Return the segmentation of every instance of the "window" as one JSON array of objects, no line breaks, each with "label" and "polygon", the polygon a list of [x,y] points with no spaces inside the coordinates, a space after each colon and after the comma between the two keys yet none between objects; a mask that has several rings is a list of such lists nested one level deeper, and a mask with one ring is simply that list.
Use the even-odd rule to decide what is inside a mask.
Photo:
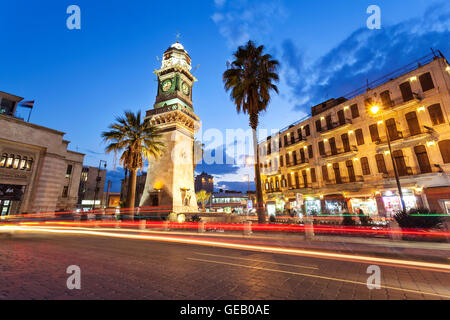
[{"label": "window", "polygon": [[325,148],[324,141],[320,141],[318,144],[319,151],[320,155],[324,156],[325,154]]},{"label": "window", "polygon": [[349,152],[350,150],[350,145],[349,138],[347,133],[341,135],[341,139],[343,144],[344,152]]},{"label": "window", "polygon": [[333,116],[329,115],[326,117],[326,121],[327,129],[329,130],[333,128],[332,117]]},{"label": "window", "polygon": [[67,198],[68,196],[68,186],[64,186],[63,189],[62,196],[63,198]]},{"label": "window", "polygon": [[414,147],[415,154],[419,164],[420,172],[423,173],[431,173],[432,171],[426,149],[424,145],[420,145]]},{"label": "window", "polygon": [[378,129],[378,128],[377,124],[373,124],[369,126],[370,134],[371,134],[371,138],[372,142],[376,142],[380,140]]},{"label": "window", "polygon": [[315,125],[316,123],[316,130],[317,132],[321,132],[322,130],[321,124],[321,120],[319,119],[320,120],[316,120]]},{"label": "window", "polygon": [[282,176],[281,185],[284,189],[286,186],[286,180],[284,176]]},{"label": "window", "polygon": [[342,180],[340,172],[339,163],[334,163],[333,166],[333,168],[335,176],[335,180],[336,184],[342,184]]},{"label": "window", "polygon": [[278,191],[279,188],[279,184],[280,186],[279,182],[278,178],[277,180],[276,178],[276,188]]},{"label": "window", "polygon": [[284,137],[284,145],[285,147],[288,146],[288,138],[286,134]]},{"label": "window", "polygon": [[295,151],[293,151],[293,164],[296,165],[297,165],[297,152]]},{"label": "window", "polygon": [[300,142],[302,139],[302,129],[300,128],[299,127],[297,131]]},{"label": "window", "polygon": [[288,187],[292,187],[292,174],[288,174]]},{"label": "window", "polygon": [[380,173],[388,174],[387,173],[387,171],[383,154],[377,154],[376,157],[376,161],[379,174]]},{"label": "window", "polygon": [[380,95],[381,101],[384,107],[391,107],[393,104],[391,99],[389,90],[387,90],[380,93]]},{"label": "window", "polygon": [[305,134],[306,136],[310,136],[310,129],[309,125],[307,125],[303,128],[305,129]]},{"label": "window", "polygon": [[311,160],[314,156],[313,153],[313,147],[314,146],[310,145],[308,147],[308,156]]},{"label": "window", "polygon": [[68,165],[67,167],[66,174],[66,178],[69,178],[72,173],[73,166],[72,165]]},{"label": "window", "polygon": [[332,155],[336,155],[337,153],[337,149],[336,144],[334,136],[333,138],[330,138],[329,141],[331,152]]},{"label": "window", "polygon": [[284,165],[283,157],[281,154],[280,159],[280,167],[283,167]]},{"label": "window", "polygon": [[343,110],[339,110],[337,113],[338,117],[338,120],[340,125],[344,125],[346,121],[345,122],[345,118],[344,111]]},{"label": "window", "polygon": [[305,163],[306,161],[305,153],[303,148],[299,150],[300,153],[301,163]]},{"label": "window", "polygon": [[416,135],[421,133],[421,131],[417,116],[415,111],[413,111],[406,114],[405,117],[406,118],[410,133],[411,136]]},{"label": "window", "polygon": [[348,173],[349,181],[351,182],[355,182],[356,180],[356,178],[353,164],[353,160],[347,160],[346,163],[346,165]]},{"label": "window", "polygon": [[5,154],[2,154],[2,156],[0,160],[0,167],[2,167],[2,168],[6,166],[7,158],[8,158],[8,154],[7,153],[3,153]]},{"label": "window", "polygon": [[289,166],[290,164],[290,158],[289,154],[286,154],[286,165]]},{"label": "window", "polygon": [[424,92],[429,90],[434,89],[434,84],[430,73],[428,72],[424,74],[423,73],[420,77],[419,75],[419,80],[421,84],[422,90]]},{"label": "window", "polygon": [[450,163],[450,140],[444,140],[439,142],[439,146],[440,150],[443,160],[444,163]]},{"label": "window", "polygon": [[6,164],[6,168],[12,168],[12,167],[14,160],[14,154],[10,154],[7,159]]},{"label": "window", "polygon": [[19,167],[19,165],[21,161],[21,157],[20,155],[16,155],[14,161],[13,165],[13,169],[18,169]]},{"label": "window", "polygon": [[27,157],[25,156],[24,156],[21,161],[20,166],[19,165],[20,170],[25,170],[26,168],[27,161]]},{"label": "window", "polygon": [[290,137],[291,143],[292,144],[296,143],[295,142],[295,136],[294,132],[292,132]]},{"label": "window", "polygon": [[323,166],[322,167],[322,175],[323,179],[325,182],[329,182],[329,180],[328,169],[326,165],[325,165]]},{"label": "window", "polygon": [[352,118],[354,119],[359,117],[359,113],[358,106],[359,105],[355,104],[350,107],[351,109]]},{"label": "window", "polygon": [[388,133],[391,140],[395,140],[399,138],[400,138],[399,133],[396,126],[396,122],[394,118],[389,118],[391,119],[386,120],[385,124],[387,128]]},{"label": "window", "polygon": [[360,159],[362,171],[363,175],[370,175],[370,168],[369,164],[368,159],[367,157],[364,157]]},{"label": "window", "polygon": [[402,151],[400,150],[395,150],[393,153],[394,160],[396,165],[399,176],[406,176],[408,173],[406,165],[404,156]]},{"label": "window", "polygon": [[316,183],[317,181],[316,170],[315,168],[311,168],[310,172],[311,176],[311,179],[312,183]]},{"label": "window", "polygon": [[26,169],[27,171],[31,171],[33,163],[33,158],[31,158],[27,160],[27,164]]},{"label": "window", "polygon": [[300,187],[299,175],[298,172],[295,172],[294,176],[295,178],[295,185],[298,190]]},{"label": "window", "polygon": [[409,81],[403,83],[399,85],[403,99],[404,103],[413,99],[413,94],[410,83]]},{"label": "window", "polygon": [[357,129],[355,132],[355,134],[358,146],[359,145],[364,145],[365,141],[364,143],[364,138],[362,129]]},{"label": "window", "polygon": [[307,174],[306,170],[303,170],[302,173],[303,183],[303,185],[306,189],[308,186],[308,181]]},{"label": "window", "polygon": [[440,104],[435,104],[428,107],[428,111],[433,125],[437,125],[441,124],[445,122],[444,119]]}]

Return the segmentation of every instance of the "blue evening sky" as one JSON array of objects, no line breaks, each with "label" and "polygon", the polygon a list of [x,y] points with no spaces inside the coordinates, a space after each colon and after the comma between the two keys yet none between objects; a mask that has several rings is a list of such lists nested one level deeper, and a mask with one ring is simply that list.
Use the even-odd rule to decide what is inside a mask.
[{"label": "blue evening sky", "polygon": [[[450,8],[447,2],[424,0],[320,0],[312,1],[270,0],[117,1],[113,0],[29,1],[17,0],[0,2],[1,63],[0,90],[15,94],[37,102],[30,118],[32,122],[66,132],[72,150],[86,153],[85,164],[97,166],[100,159],[107,159],[111,170],[113,166],[112,155],[104,156],[100,133],[125,109],[146,111],[153,106],[156,93],[155,75],[151,72],[159,67],[157,59],[176,39],[177,30],[181,33],[181,42],[192,57],[193,66],[201,65],[194,73],[198,80],[194,89],[194,109],[202,120],[204,131],[213,127],[223,132],[227,129],[249,127],[246,115],[237,115],[234,107],[223,87],[222,74],[235,48],[250,39],[264,45],[281,63],[280,95],[274,98],[269,110],[261,118],[261,127],[269,130],[282,128],[309,113],[308,107],[361,85],[362,79],[371,79],[429,53],[430,46],[439,49],[446,55],[450,55]],[[246,191],[247,183],[242,177],[249,169],[232,166],[201,165],[197,168],[215,174],[217,185]],[[66,25],[66,9],[71,3],[81,7],[81,30],[67,30]],[[367,6],[375,4],[381,8],[382,20],[381,30],[370,30],[366,28]],[[122,171],[110,175],[115,190],[119,189]],[[385,58],[373,64],[375,56]]]}]

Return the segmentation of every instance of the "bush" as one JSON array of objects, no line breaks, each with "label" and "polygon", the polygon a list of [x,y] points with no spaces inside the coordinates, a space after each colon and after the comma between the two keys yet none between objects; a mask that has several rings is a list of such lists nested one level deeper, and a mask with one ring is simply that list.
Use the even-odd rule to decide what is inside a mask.
[{"label": "bush", "polygon": [[359,218],[362,226],[371,226],[372,224],[372,220],[369,216],[363,215],[359,215]]},{"label": "bush", "polygon": [[345,213],[343,218],[342,225],[347,226],[353,226],[357,223],[353,220],[352,216],[347,213]]},{"label": "bush", "polygon": [[190,221],[194,223],[198,223],[201,222],[201,217],[198,215],[193,215],[192,217],[191,215]]},{"label": "bush", "polygon": [[[418,209],[410,209],[408,212],[404,211],[400,211],[395,214],[394,218],[397,222],[401,228],[417,228],[426,229],[441,228],[443,222],[442,217],[436,216],[436,213],[424,208]],[[421,215],[419,216],[413,216],[415,215]]]}]

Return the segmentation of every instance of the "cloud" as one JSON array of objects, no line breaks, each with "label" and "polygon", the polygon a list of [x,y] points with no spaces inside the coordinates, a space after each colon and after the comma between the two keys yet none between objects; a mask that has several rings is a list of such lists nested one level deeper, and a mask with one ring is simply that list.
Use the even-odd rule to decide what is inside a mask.
[{"label": "cloud", "polygon": [[272,25],[281,22],[287,18],[287,13],[281,0],[215,0],[216,7],[216,11],[211,17],[217,26],[221,35],[226,38],[227,44],[231,47],[235,47],[244,43],[251,39],[257,41],[272,31]]},{"label": "cloud", "polygon": [[337,98],[353,90],[363,86],[367,80],[372,81],[405,65],[429,53],[431,48],[440,49],[444,54],[450,52],[450,5],[445,3],[431,5],[422,16],[391,25],[382,25],[382,30],[370,30],[366,28],[361,28],[355,31],[339,44],[317,60],[310,62],[306,65],[303,51],[297,48],[291,39],[285,40],[282,45],[282,56],[284,64],[282,70],[282,78],[290,90],[290,100],[296,110],[307,111],[312,106],[330,98]]}]

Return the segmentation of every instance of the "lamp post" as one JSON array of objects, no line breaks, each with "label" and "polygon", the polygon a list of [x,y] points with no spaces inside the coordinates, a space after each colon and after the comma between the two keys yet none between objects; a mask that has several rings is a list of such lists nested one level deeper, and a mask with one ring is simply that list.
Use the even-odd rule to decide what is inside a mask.
[{"label": "lamp post", "polygon": [[[404,200],[400,181],[397,168],[394,157],[392,151],[390,138],[383,115],[382,116],[382,121],[384,125],[385,129],[385,133],[387,138],[388,147],[393,166],[394,172],[395,177],[399,195],[400,199],[401,207],[402,211],[406,211],[406,208]],[[377,115],[381,110],[379,106],[373,105],[370,109],[371,113],[375,115]]]},{"label": "lamp post", "polygon": [[104,160],[100,160],[98,170],[96,181],[96,187],[94,193],[94,199],[92,209],[93,212],[95,210],[96,202],[99,189],[99,183],[101,180],[100,174],[101,168],[102,163],[104,163],[104,167],[106,170],[107,164],[108,163]]}]

